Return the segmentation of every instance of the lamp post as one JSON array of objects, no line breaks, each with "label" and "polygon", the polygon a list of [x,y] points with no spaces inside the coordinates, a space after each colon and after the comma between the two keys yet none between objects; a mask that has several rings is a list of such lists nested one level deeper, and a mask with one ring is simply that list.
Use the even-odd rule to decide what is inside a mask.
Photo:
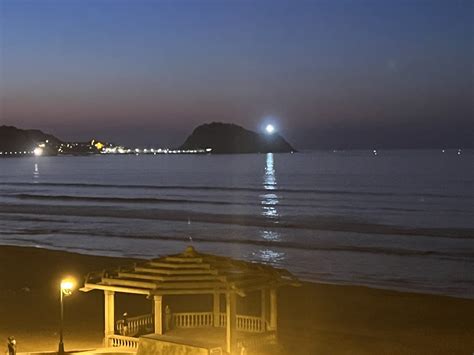
[{"label": "lamp post", "polygon": [[68,278],[63,280],[62,279],[60,286],[60,337],[58,349],[58,354],[62,355],[64,354],[63,331],[64,308],[64,303],[63,301],[64,297],[71,295],[75,285],[74,279]]}]

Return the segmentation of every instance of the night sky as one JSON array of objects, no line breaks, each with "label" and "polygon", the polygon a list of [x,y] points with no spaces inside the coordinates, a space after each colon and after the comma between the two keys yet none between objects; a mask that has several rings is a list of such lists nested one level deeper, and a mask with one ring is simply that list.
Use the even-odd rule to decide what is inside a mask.
[{"label": "night sky", "polygon": [[180,144],[196,125],[212,121],[234,122],[256,131],[269,121],[297,148],[430,147],[465,147],[473,145],[474,115],[474,69],[474,4],[472,0],[420,1],[414,0],[334,1],[220,0],[211,1],[157,0],[0,0],[0,115],[0,123],[26,128],[39,128],[65,139],[87,139],[92,136],[127,144],[164,146]]}]

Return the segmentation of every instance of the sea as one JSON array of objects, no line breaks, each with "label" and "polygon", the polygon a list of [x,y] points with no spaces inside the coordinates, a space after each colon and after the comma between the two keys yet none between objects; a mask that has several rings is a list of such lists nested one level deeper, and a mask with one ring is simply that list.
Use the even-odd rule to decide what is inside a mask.
[{"label": "sea", "polygon": [[43,248],[97,255],[150,258],[179,253],[192,244],[199,252],[217,254],[287,269],[302,280],[338,284],[365,285],[369,287],[438,294],[474,299],[474,150],[409,150],[307,151],[291,154],[203,155],[113,155],[0,158],[0,244]]}]

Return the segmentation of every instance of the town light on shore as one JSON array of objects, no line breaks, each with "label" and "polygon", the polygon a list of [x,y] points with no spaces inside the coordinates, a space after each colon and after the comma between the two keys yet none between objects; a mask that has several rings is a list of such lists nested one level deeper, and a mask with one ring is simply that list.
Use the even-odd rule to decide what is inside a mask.
[{"label": "town light on shore", "polygon": [[64,354],[63,331],[64,309],[64,297],[71,295],[75,287],[76,283],[73,278],[68,277],[62,280],[60,284],[60,337],[58,349],[58,354]]},{"label": "town light on shore", "polygon": [[38,147],[33,150],[35,151],[33,151],[35,156],[39,156],[43,155],[43,148],[39,147]]}]

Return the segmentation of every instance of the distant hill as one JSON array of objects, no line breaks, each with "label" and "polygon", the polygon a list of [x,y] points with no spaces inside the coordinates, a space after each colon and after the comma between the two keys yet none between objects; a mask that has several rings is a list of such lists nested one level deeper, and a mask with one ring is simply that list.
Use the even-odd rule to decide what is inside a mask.
[{"label": "distant hill", "polygon": [[52,135],[44,133],[39,130],[27,130],[19,129],[15,127],[11,126],[0,126],[0,151],[30,151],[34,149],[39,142],[45,142],[47,139],[52,145],[56,145],[61,142],[59,139]]},{"label": "distant hill", "polygon": [[283,137],[276,133],[269,135],[260,134],[246,129],[240,126],[233,124],[222,123],[212,122],[214,123],[200,125],[196,128],[179,149],[183,150],[212,148],[212,153],[223,154],[254,153],[283,152],[294,152],[295,150]]}]

